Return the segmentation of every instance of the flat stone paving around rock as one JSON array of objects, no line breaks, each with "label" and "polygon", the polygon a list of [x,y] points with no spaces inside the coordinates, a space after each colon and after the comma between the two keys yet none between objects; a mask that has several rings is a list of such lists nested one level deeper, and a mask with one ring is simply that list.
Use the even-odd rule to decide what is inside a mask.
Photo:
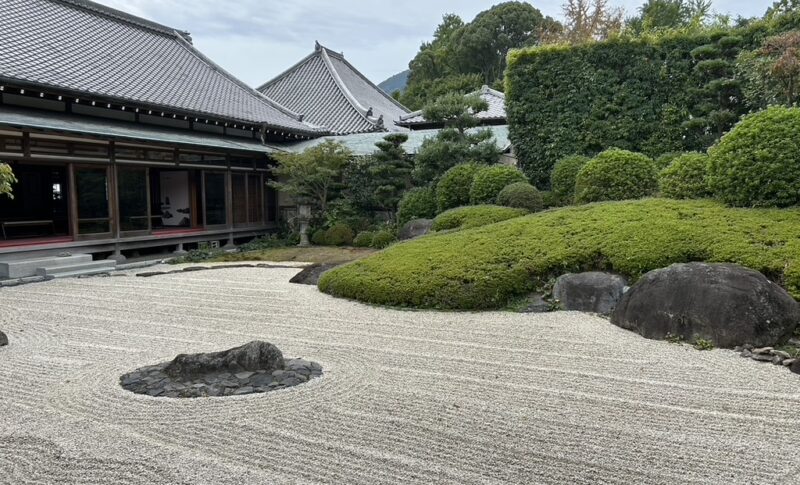
[{"label": "flat stone paving around rock", "polygon": [[[574,312],[543,313],[410,311],[381,308],[329,297],[313,287],[288,283],[300,269],[239,268],[171,274],[152,278],[97,278],[61,280],[0,290],[0,327],[12,340],[0,350],[0,484],[177,484],[458,484],[629,485],[795,483],[798,469],[797,441],[800,376],[772,364],[757,362],[720,349],[706,351],[643,338],[595,316]],[[309,358],[324,366],[324,376],[283,390],[238,398],[168,399],[135,394],[120,387],[119,377],[137,367],[158,363],[187,350],[211,352],[255,339],[269,340],[291,357]]]},{"label": "flat stone paving around rock", "polygon": [[318,363],[298,358],[286,360],[284,369],[272,371],[264,370],[237,372],[216,372],[187,378],[170,376],[165,370],[171,362],[167,362],[137,369],[120,377],[120,384],[125,389],[138,394],[144,394],[155,397],[180,398],[219,397],[268,392],[302,384],[323,374],[322,367]]}]

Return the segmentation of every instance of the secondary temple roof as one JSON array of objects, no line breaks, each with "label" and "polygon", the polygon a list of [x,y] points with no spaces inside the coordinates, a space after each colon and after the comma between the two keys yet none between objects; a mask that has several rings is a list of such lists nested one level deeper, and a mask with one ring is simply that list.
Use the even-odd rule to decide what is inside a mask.
[{"label": "secondary temple roof", "polygon": [[332,51],[317,43],[313,52],[286,71],[257,89],[261,92],[292,110],[304,113],[307,121],[316,125],[323,126],[335,134],[345,134],[386,131],[405,131],[394,123],[408,113],[407,109],[371,82],[345,59],[343,55]]},{"label": "secondary temple roof", "polygon": [[[506,124],[505,96],[504,93],[490,88],[484,85],[481,89],[468,95],[477,95],[488,104],[488,109],[480,112],[474,116],[483,124]],[[401,117],[397,124],[406,127],[414,129],[419,129],[423,127],[431,127],[426,125],[433,125],[434,123],[429,122],[424,118],[422,109],[408,114]]]}]

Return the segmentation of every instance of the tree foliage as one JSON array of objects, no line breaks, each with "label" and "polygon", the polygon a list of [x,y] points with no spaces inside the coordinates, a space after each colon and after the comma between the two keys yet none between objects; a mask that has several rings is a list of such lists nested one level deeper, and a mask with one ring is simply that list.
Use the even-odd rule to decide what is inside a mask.
[{"label": "tree foliage", "polygon": [[13,184],[18,182],[10,166],[4,163],[0,163],[0,195],[5,195],[10,198],[13,198],[12,189]]},{"label": "tree foliage", "polygon": [[639,15],[626,21],[626,27],[637,33],[659,30],[682,28],[701,25],[711,14],[711,0],[648,0],[639,8]]},{"label": "tree foliage", "polygon": [[563,7],[563,12],[565,19],[563,29],[556,33],[554,40],[574,44],[607,39],[611,35],[620,31],[623,24],[623,10],[609,7],[607,0],[567,0]]},{"label": "tree foliage", "polygon": [[401,133],[394,133],[385,136],[383,140],[376,143],[378,149],[373,155],[369,170],[372,177],[371,184],[374,188],[374,198],[378,206],[382,209],[392,213],[396,212],[397,205],[404,192],[412,187],[412,175],[413,164],[402,146],[408,139],[408,135]]},{"label": "tree foliage", "polygon": [[436,181],[445,172],[453,166],[468,162],[491,164],[498,162],[500,152],[489,129],[473,129],[478,123],[474,113],[487,109],[486,102],[477,96],[466,96],[455,94],[449,94],[426,106],[423,112],[426,119],[435,122],[442,123],[446,126],[434,136],[424,140],[415,158],[414,177],[421,182]]},{"label": "tree foliage", "polygon": [[494,6],[478,14],[472,22],[466,23],[456,15],[447,13],[437,28],[432,41],[423,43],[414,59],[409,64],[410,71],[407,88],[398,99],[410,108],[418,109],[438,97],[448,93],[465,93],[476,90],[483,84],[499,86],[506,66],[506,55],[510,49],[538,44],[552,32],[561,30],[559,23],[543,14],[527,2],[509,1]]},{"label": "tree foliage", "polygon": [[343,171],[352,159],[352,152],[341,143],[326,139],[323,143],[307,149],[301,153],[279,153],[274,155],[279,165],[271,171],[278,179],[269,183],[271,187],[293,196],[298,203],[308,203],[313,205],[323,213],[328,209],[329,204],[337,195],[342,186],[341,181]]}]

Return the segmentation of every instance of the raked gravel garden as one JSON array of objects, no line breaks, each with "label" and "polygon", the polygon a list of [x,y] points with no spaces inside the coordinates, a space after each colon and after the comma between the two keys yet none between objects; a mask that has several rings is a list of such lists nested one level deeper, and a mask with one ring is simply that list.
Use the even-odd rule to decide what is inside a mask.
[{"label": "raked gravel garden", "polygon": [[[800,379],[786,369],[745,358],[730,350],[696,351],[692,346],[647,339],[617,327],[604,318],[576,312],[539,313],[402,311],[371,306],[323,295],[313,286],[288,283],[299,269],[242,267],[211,271],[178,272],[143,278],[130,271],[119,276],[61,280],[0,289],[0,326],[11,341],[0,352],[0,483],[230,484],[253,483],[792,483],[800,474],[796,444]],[[120,386],[121,375],[169,360],[182,353],[221,351],[256,340],[274,343],[286,356],[319,363],[324,373],[292,387],[243,395],[175,399],[132,393]]]}]

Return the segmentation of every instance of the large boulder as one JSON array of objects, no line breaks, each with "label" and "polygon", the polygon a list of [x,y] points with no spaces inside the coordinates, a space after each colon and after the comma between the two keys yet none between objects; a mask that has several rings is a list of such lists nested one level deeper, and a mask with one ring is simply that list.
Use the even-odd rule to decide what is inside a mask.
[{"label": "large boulder", "polygon": [[8,345],[9,342],[7,336],[1,330],[0,333],[0,346],[4,346]]},{"label": "large boulder", "polygon": [[275,370],[283,369],[285,365],[282,353],[275,345],[262,341],[253,341],[241,346],[219,352],[191,354],[180,354],[164,368],[164,372],[171,377],[192,378],[200,375],[218,372],[228,372],[257,371],[262,370],[271,372]]},{"label": "large boulder", "polygon": [[601,272],[586,272],[574,274],[564,274],[557,279],[553,289],[553,296],[559,303],[564,310],[589,312],[607,315],[614,309],[622,296],[627,286],[626,279],[618,275]]},{"label": "large boulder", "polygon": [[717,347],[729,348],[747,343],[757,347],[772,346],[788,339],[800,320],[800,306],[787,292],[760,273],[734,264],[685,263],[673,265],[647,273],[625,293],[614,311],[611,320],[613,324],[636,332],[647,338],[663,339],[670,335],[692,342],[700,338],[710,340]]},{"label": "large boulder", "polygon": [[304,284],[316,286],[322,274],[330,269],[331,269],[339,265],[337,264],[313,264],[306,267],[300,272],[290,279],[290,283]]},{"label": "large boulder", "polygon": [[415,219],[410,221],[409,221],[402,226],[398,233],[398,240],[406,240],[411,239],[425,235],[429,233],[433,224],[433,219]]}]

